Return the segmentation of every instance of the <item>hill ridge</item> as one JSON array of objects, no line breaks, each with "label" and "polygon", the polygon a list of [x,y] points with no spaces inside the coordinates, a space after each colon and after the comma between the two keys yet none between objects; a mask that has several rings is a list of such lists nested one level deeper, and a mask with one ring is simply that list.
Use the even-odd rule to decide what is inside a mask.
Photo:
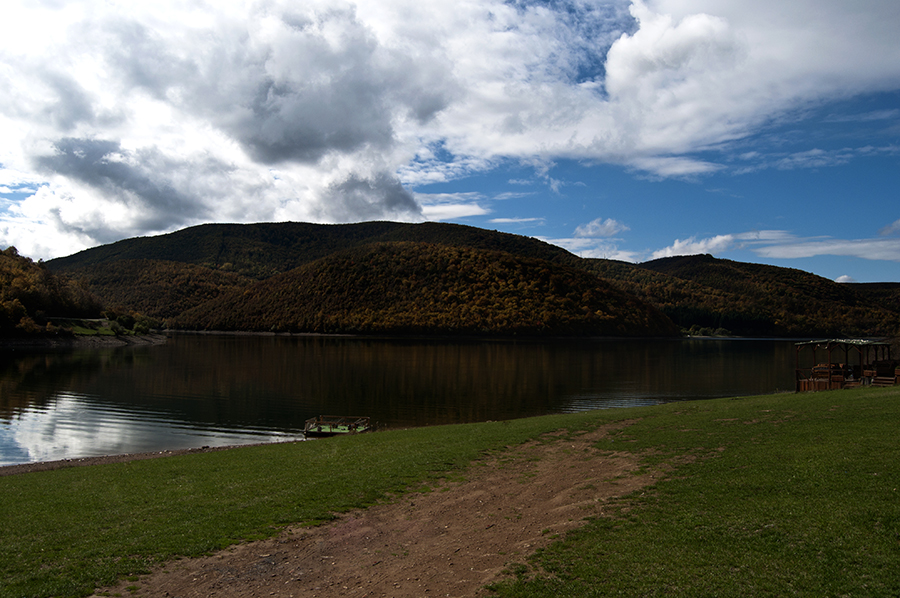
[{"label": "hill ridge", "polygon": [[[128,239],[46,262],[48,268],[86,281],[94,292],[120,309],[143,311],[154,317],[173,320],[206,302],[219,299],[273,278],[333,255],[379,243],[411,243],[504,252],[517,257],[544,260],[549,270],[565,267],[587,272],[643,304],[655,307],[688,333],[751,336],[891,336],[900,334],[900,285],[886,284],[854,285],[840,284],[802,270],[727,260],[707,254],[661,258],[640,264],[591,258],[580,258],[559,247],[534,238],[455,224],[430,222],[417,224],[377,221],[349,224],[321,224],[290,222],[245,224],[203,224],[164,235]],[[381,264],[387,276],[396,265]]]}]

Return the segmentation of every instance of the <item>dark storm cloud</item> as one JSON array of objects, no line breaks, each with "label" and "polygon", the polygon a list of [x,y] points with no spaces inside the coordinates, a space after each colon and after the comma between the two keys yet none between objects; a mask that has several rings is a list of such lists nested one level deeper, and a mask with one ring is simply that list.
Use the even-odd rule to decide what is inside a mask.
[{"label": "dark storm cloud", "polygon": [[[55,142],[56,153],[36,158],[36,164],[43,172],[64,176],[77,181],[100,192],[104,197],[129,205],[137,215],[132,227],[141,230],[160,230],[189,221],[206,214],[202,204],[182,192],[161,174],[155,177],[153,173],[169,173],[174,167],[158,151],[145,149],[135,153],[125,152],[117,141],[68,138]],[[95,236],[96,232],[83,231]]]},{"label": "dark storm cloud", "polygon": [[143,24],[129,20],[118,20],[105,23],[102,30],[107,39],[104,48],[105,60],[110,71],[115,72],[124,89],[141,88],[156,98],[164,98],[169,89],[176,88],[198,76],[197,66],[189,57],[175,53],[166,40]]},{"label": "dark storm cloud", "polygon": [[409,117],[422,124],[448,105],[453,91],[448,65],[418,63],[414,57],[382,47],[351,9],[331,9],[311,17],[289,13],[265,15],[268,29],[264,40],[239,27],[226,28],[216,36],[197,40],[197,52],[191,52],[191,39],[176,53],[161,35],[138,23],[122,20],[105,24],[105,50],[109,67],[118,73],[125,87],[137,87],[187,113],[210,122],[238,142],[253,160],[268,165],[290,162],[315,163],[330,152],[345,153],[367,148],[383,151],[391,148],[395,141],[394,120]]},{"label": "dark storm cloud", "polygon": [[388,175],[380,174],[370,178],[353,175],[338,183],[333,184],[326,190],[322,205],[323,216],[327,218],[336,215],[353,214],[362,220],[383,218],[387,215],[397,217],[421,216],[421,209],[413,197],[400,183],[397,179]]},{"label": "dark storm cloud", "polygon": [[334,10],[323,14],[315,22],[288,15],[282,16],[265,48],[247,48],[232,56],[241,62],[231,65],[231,72],[240,76],[225,86],[211,80],[204,81],[206,89],[196,88],[192,94],[198,107],[210,107],[205,98],[216,97],[216,111],[209,116],[240,143],[253,158],[265,164],[275,164],[287,161],[314,163],[330,152],[348,153],[364,148],[387,151],[394,143],[394,119],[406,112],[421,122],[429,120],[449,103],[448,84],[439,76],[432,77],[408,58],[381,47],[350,10]]},{"label": "dark storm cloud", "polygon": [[267,164],[274,164],[286,161],[315,162],[330,151],[351,152],[364,146],[387,150],[392,143],[391,112],[379,97],[379,87],[366,78],[367,72],[335,74],[334,78],[319,85],[290,84],[264,81],[244,109],[228,125],[228,131],[239,140],[255,160]]},{"label": "dark storm cloud", "polygon": [[47,72],[44,80],[55,96],[55,101],[51,102],[44,110],[46,117],[52,122],[56,129],[65,132],[70,131],[80,123],[85,122],[90,123],[94,121],[95,115],[91,98],[73,78],[56,72]]}]

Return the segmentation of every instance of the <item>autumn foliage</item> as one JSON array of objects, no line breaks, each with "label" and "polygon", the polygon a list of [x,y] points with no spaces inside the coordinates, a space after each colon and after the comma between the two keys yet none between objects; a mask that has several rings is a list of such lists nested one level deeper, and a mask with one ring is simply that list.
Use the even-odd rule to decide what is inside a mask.
[{"label": "autumn foliage", "polygon": [[632,293],[655,306],[686,330],[718,330],[741,336],[803,337],[810,336],[895,336],[900,334],[900,285],[864,285],[842,284],[799,270],[719,259],[706,254],[665,258],[637,265],[605,260],[587,260],[588,269],[611,282],[621,290]]},{"label": "autumn foliage", "polygon": [[325,258],[203,304],[174,320],[179,328],[221,330],[252,330],[323,333],[451,334],[661,336],[677,334],[677,329],[659,312],[584,271],[503,252],[422,243],[400,242],[372,244]]},{"label": "autumn foliage", "polygon": [[0,334],[5,336],[53,331],[53,326],[47,318],[54,317],[74,317],[83,318],[100,316],[101,302],[83,285],[64,276],[51,273],[42,263],[35,263],[29,258],[20,256],[14,246],[0,252]]},{"label": "autumn foliage", "polygon": [[171,261],[138,259],[127,259],[106,264],[102,267],[85,267],[70,271],[71,275],[82,280],[111,306],[122,311],[135,311],[153,318],[164,319],[173,317],[233,290],[245,288],[255,280],[230,271]]},{"label": "autumn foliage", "polygon": [[673,321],[684,332],[776,337],[893,336],[900,334],[900,284],[841,284],[798,270],[718,259],[705,255],[672,257],[639,264],[599,259],[583,259],[538,239],[455,224],[373,222],[333,225],[286,222],[253,224],[207,224],[153,237],[128,239],[47,262],[47,268],[83,281],[110,306],[124,312],[137,311],[182,328],[271,331],[460,334],[605,334],[621,336],[671,333]]}]

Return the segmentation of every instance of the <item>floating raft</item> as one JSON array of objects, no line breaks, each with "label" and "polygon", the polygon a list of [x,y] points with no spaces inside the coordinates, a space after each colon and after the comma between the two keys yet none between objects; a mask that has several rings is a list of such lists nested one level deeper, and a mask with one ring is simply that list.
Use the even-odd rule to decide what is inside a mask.
[{"label": "floating raft", "polygon": [[305,421],[304,435],[307,437],[330,437],[334,436],[369,432],[373,429],[371,425],[369,417],[347,416],[319,416]]}]

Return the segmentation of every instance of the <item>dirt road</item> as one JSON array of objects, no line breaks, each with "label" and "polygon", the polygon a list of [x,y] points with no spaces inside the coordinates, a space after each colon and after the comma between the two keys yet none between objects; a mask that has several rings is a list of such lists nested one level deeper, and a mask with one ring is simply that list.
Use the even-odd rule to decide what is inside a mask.
[{"label": "dirt road", "polygon": [[445,482],[429,492],[403,495],[394,501],[344,515],[321,527],[288,529],[275,538],[236,546],[207,557],[178,560],[136,581],[124,581],[115,587],[99,590],[95,596],[127,595],[164,598],[225,597],[387,597],[398,598],[434,596],[466,597],[488,595],[483,586],[502,577],[511,564],[524,563],[528,555],[551,542],[553,538],[583,524],[585,517],[603,514],[607,501],[654,482],[651,474],[636,475],[637,461],[632,455],[600,452],[592,444],[610,430],[603,428],[576,438],[524,445],[477,464],[465,472],[464,481]]}]

